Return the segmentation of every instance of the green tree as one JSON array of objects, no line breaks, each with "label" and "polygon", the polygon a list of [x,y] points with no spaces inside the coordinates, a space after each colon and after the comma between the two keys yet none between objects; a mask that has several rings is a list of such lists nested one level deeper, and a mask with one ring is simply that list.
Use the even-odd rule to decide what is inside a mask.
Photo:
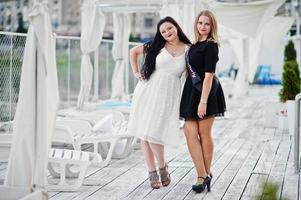
[{"label": "green tree", "polygon": [[296,51],[294,47],[294,42],[293,44],[292,40],[289,40],[288,44],[285,47],[284,57],[285,61],[296,60]]},{"label": "green tree", "polygon": [[286,46],[285,48],[284,57],[284,63],[282,77],[282,87],[279,93],[281,103],[282,102],[284,102],[288,100],[294,100],[295,96],[299,93],[300,93],[301,86],[301,82],[300,73],[297,61],[296,60],[296,50],[295,50],[293,42],[290,40]]}]

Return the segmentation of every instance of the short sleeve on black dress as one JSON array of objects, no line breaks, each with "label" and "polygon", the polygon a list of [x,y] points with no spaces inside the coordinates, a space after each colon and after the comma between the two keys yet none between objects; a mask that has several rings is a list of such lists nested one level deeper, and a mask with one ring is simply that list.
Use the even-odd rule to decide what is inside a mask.
[{"label": "short sleeve on black dress", "polygon": [[216,65],[216,64],[218,60],[218,48],[217,43],[210,41],[209,41],[206,48],[206,52],[204,60],[204,66],[205,72],[208,72],[215,73]]}]

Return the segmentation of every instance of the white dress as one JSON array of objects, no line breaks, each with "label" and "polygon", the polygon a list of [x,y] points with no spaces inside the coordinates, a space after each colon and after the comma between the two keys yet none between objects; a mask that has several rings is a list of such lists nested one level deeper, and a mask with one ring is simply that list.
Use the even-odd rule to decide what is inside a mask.
[{"label": "white dress", "polygon": [[156,58],[156,68],[148,81],[143,82],[139,81],[134,91],[128,127],[128,133],[133,134],[143,140],[158,144],[176,146],[179,141],[179,136],[180,132],[179,127],[179,113],[181,89],[181,85],[180,78],[185,69],[185,53],[174,58],[164,47]]}]

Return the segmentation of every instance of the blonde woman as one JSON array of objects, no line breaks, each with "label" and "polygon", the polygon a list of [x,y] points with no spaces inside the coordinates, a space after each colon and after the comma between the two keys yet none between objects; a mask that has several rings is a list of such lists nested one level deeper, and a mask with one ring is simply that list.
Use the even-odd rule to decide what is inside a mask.
[{"label": "blonde woman", "polygon": [[195,192],[199,193],[205,190],[210,191],[212,177],[211,170],[211,166],[213,155],[212,127],[216,116],[223,116],[226,109],[225,100],[222,88],[216,76],[214,75],[217,61],[218,61],[218,52],[219,42],[217,32],[217,23],[213,13],[207,10],[204,10],[199,13],[195,21],[194,29],[196,41],[191,47],[186,56],[186,63],[188,67],[188,76],[185,83],[180,106],[180,116],[185,119],[185,123],[184,130],[189,151],[195,166],[197,174],[197,183],[191,186]]}]

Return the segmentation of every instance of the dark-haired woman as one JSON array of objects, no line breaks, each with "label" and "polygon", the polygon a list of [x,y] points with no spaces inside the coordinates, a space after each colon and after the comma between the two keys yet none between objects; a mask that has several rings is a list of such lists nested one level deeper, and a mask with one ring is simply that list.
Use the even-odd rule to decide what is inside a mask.
[{"label": "dark-haired woman", "polygon": [[[157,189],[161,186],[168,186],[171,181],[164,155],[164,145],[172,145],[174,146],[178,144],[179,130],[179,110],[181,87],[180,78],[185,69],[185,50],[190,42],[174,19],[169,17],[160,20],[157,26],[157,31],[153,40],[143,45],[135,47],[130,50],[130,59],[133,73],[139,80],[134,92],[128,128],[128,132],[135,135],[141,139],[141,148],[144,154],[149,173],[150,184],[152,188]],[[145,54],[145,59],[141,71],[138,63],[138,55]],[[156,169],[155,160],[157,160],[159,167],[159,176]]]}]

